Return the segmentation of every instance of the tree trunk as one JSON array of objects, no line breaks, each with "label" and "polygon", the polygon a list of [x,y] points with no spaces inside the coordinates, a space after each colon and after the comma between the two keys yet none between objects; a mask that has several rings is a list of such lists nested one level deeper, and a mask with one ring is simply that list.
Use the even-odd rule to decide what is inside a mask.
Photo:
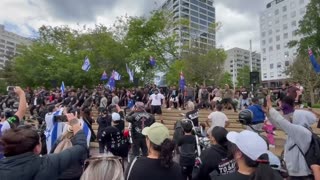
[{"label": "tree trunk", "polygon": [[312,105],[316,104],[315,103],[315,100],[314,89],[312,85],[309,85],[309,86],[310,100]]},{"label": "tree trunk", "polygon": [[203,84],[206,88],[206,79],[203,80]]}]

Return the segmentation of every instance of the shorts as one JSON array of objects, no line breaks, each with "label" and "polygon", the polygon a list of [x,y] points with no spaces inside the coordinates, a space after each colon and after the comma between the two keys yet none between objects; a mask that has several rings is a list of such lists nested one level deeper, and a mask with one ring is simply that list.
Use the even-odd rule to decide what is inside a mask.
[{"label": "shorts", "polygon": [[215,102],[219,102],[223,99],[220,97],[214,97],[213,100]]},{"label": "shorts", "polygon": [[162,111],[161,106],[151,106],[151,114],[156,114],[161,115],[162,113]]}]

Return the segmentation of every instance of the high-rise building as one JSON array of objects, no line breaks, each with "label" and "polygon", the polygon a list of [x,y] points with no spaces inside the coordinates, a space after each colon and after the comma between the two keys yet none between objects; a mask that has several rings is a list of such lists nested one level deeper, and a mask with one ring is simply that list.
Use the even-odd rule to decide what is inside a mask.
[{"label": "high-rise building", "polygon": [[253,52],[251,53],[252,59],[252,63],[250,66],[250,51],[248,50],[243,49],[235,47],[226,51],[227,55],[227,59],[225,60],[224,67],[224,71],[230,73],[234,79],[232,79],[236,82],[237,80],[239,69],[241,69],[245,66],[251,67],[252,64],[252,69],[255,71],[259,71],[260,73],[261,63],[261,55],[258,53]]},{"label": "high-rise building", "polygon": [[7,60],[8,60],[8,57],[12,57],[18,54],[19,54],[19,47],[22,45],[29,45],[33,42],[30,39],[26,38],[11,32],[5,30],[5,26],[0,24],[0,68],[2,68]]},{"label": "high-rise building", "polygon": [[285,73],[285,71],[290,64],[292,64],[297,54],[297,48],[289,48],[287,43],[293,40],[298,40],[301,38],[296,32],[299,26],[299,22],[303,17],[306,13],[306,7],[311,0],[275,0],[267,4],[266,9],[261,13],[260,18],[260,38],[262,61],[261,67],[262,75],[262,81],[269,85],[274,86],[278,86],[280,81],[287,79],[288,77]]},{"label": "high-rise building", "polygon": [[167,10],[172,13],[172,17],[174,21],[178,22],[180,20],[184,19],[189,20],[189,27],[180,24],[169,31],[176,32],[179,37],[177,43],[180,53],[183,46],[194,47],[199,47],[206,50],[214,48],[216,43],[215,40],[215,26],[214,28],[215,20],[215,9],[213,0],[166,0],[164,4],[162,5],[162,9]]}]

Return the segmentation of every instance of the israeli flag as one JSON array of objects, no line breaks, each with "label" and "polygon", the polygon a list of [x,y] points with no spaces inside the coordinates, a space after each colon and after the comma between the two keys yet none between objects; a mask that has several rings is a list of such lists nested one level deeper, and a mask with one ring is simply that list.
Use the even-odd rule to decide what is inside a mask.
[{"label": "israeli flag", "polygon": [[60,87],[61,93],[62,98],[64,96],[65,88],[64,82],[62,80],[62,83]]},{"label": "israeli flag", "polygon": [[117,71],[113,71],[113,76],[114,80],[119,81],[117,80],[121,80],[121,76]]},{"label": "israeli flag", "polygon": [[[64,128],[65,124],[64,122],[54,122],[54,116],[61,115],[62,115],[63,109],[61,109],[57,111],[53,113],[52,112],[52,116],[46,116],[46,120],[45,118],[47,124],[46,133],[45,131],[46,135],[47,150],[48,154],[50,153],[51,149],[55,143],[58,139],[63,133]],[[49,127],[48,125],[49,123]]]},{"label": "israeli flag", "polygon": [[[90,146],[91,132],[89,127],[84,121],[81,117],[79,120],[79,121],[83,131],[84,131],[84,132],[86,136],[87,144],[88,148]],[[71,126],[67,124],[64,126],[63,133],[63,134],[67,132],[67,131],[70,127]]]},{"label": "israeli flag", "polygon": [[84,62],[84,64],[82,66],[82,70],[86,71],[87,73],[91,67],[91,65],[88,57],[86,55]]},{"label": "israeli flag", "polygon": [[134,72],[129,68],[127,64],[126,65],[126,69],[129,76],[129,80],[132,82],[134,81]]}]

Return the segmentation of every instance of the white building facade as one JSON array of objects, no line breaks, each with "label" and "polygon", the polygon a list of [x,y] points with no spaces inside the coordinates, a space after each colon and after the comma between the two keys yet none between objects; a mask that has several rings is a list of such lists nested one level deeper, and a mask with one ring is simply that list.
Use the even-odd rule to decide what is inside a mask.
[{"label": "white building facade", "polygon": [[22,45],[28,45],[32,44],[32,41],[29,39],[16,34],[5,30],[5,26],[0,24],[0,68],[2,68],[7,60],[8,60],[8,57],[12,57],[18,54],[19,54],[19,47]]},{"label": "white building facade", "polygon": [[253,71],[259,71],[260,73],[261,63],[261,55],[258,53],[253,52],[251,53],[252,59],[252,63],[250,66],[250,51],[248,50],[243,49],[235,47],[226,51],[227,57],[224,64],[224,71],[230,73],[234,79],[232,79],[236,82],[237,81],[238,73],[239,69],[241,69],[245,66],[251,67],[252,64],[252,67]]},{"label": "white building facade", "polygon": [[277,84],[282,81],[288,78],[288,77],[285,73],[286,68],[292,63],[297,55],[297,48],[289,48],[287,43],[293,40],[298,40],[301,38],[296,33],[300,21],[306,13],[306,7],[311,0],[275,0],[267,4],[266,9],[261,13],[260,18],[260,40],[262,61],[261,66],[261,71],[262,81],[266,83],[272,83],[271,86],[278,86]]}]

